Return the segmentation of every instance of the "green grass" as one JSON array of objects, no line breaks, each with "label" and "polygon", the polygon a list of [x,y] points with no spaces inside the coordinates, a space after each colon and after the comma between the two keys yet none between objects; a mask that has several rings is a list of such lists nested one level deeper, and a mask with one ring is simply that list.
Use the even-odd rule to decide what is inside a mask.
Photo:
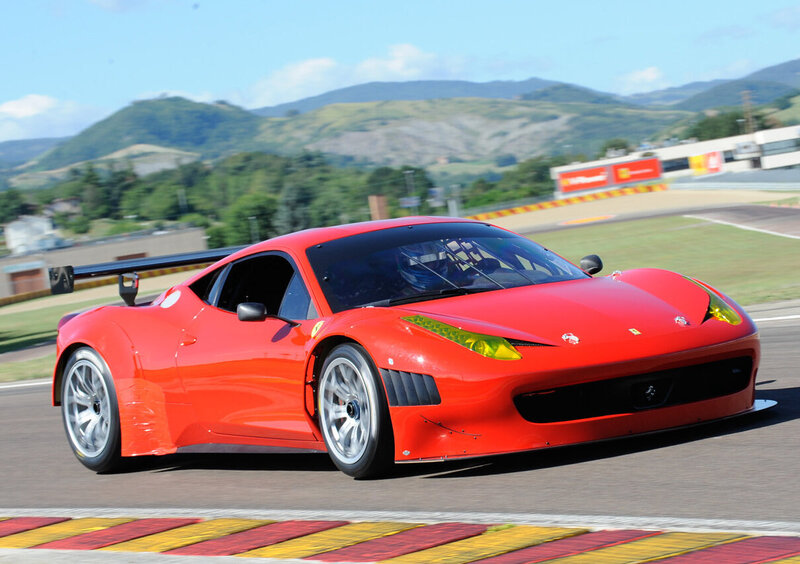
[{"label": "green grass", "polygon": [[7,382],[32,379],[52,378],[55,361],[55,354],[51,354],[44,357],[31,360],[12,362],[0,363],[0,382]]},{"label": "green grass", "polygon": [[0,353],[22,349],[46,342],[55,340],[57,333],[57,323],[65,314],[82,310],[95,305],[113,302],[113,299],[101,298],[93,300],[66,304],[38,309],[31,311],[6,314],[0,308]]},{"label": "green grass", "polygon": [[660,218],[594,225],[536,234],[532,238],[576,263],[586,254],[598,254],[604,261],[603,274],[639,267],[652,267],[668,269],[703,280],[729,295],[743,305],[800,298],[800,281],[790,259],[800,255],[800,240],[785,238],[684,217]]}]

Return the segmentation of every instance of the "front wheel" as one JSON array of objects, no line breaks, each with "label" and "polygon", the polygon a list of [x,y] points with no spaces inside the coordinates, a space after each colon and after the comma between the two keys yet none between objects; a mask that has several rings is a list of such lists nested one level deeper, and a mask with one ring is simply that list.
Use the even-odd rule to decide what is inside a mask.
[{"label": "front wheel", "polygon": [[377,371],[365,350],[356,344],[343,344],[334,348],[324,362],[318,388],[318,409],[320,425],[327,449],[334,463],[341,471],[355,478],[371,478],[384,472],[391,466],[393,455],[393,440],[387,405]]},{"label": "front wheel", "polygon": [[88,468],[97,472],[107,472],[121,467],[119,413],[114,383],[106,363],[95,350],[89,347],[82,347],[73,353],[65,366],[62,393],[62,413],[64,426],[70,446],[78,459]]}]

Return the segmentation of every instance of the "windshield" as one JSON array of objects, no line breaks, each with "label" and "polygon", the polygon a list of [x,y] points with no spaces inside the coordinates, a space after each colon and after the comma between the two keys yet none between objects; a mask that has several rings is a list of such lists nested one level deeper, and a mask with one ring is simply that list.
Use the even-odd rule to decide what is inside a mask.
[{"label": "windshield", "polygon": [[309,248],[307,255],[333,312],[364,306],[385,306],[463,294],[583,278],[589,276],[574,265],[528,239],[487,224],[450,223],[400,227],[342,238]]}]

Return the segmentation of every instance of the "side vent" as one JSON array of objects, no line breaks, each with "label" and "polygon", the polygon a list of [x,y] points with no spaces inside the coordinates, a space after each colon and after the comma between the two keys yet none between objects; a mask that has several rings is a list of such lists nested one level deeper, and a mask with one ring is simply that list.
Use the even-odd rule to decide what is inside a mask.
[{"label": "side vent", "polygon": [[389,406],[439,405],[441,401],[437,386],[432,376],[428,375],[385,369],[380,370],[385,385]]}]

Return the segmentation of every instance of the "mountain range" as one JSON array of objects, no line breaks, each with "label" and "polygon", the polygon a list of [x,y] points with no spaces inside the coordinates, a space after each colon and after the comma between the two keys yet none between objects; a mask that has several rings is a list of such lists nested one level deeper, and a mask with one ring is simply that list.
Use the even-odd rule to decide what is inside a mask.
[{"label": "mountain range", "polygon": [[658,137],[677,123],[687,123],[701,111],[742,106],[742,90],[748,90],[753,104],[764,104],[800,92],[800,58],[755,72],[738,80],[714,80],[628,96],[622,96],[537,78],[520,81],[497,81],[482,83],[459,81],[374,82],[331,91],[321,95],[271,107],[246,110],[221,101],[208,105],[173,96],[135,102],[70,138],[0,142],[0,169],[18,185],[38,185],[55,176],[77,163],[125,160],[140,168],[146,160],[150,170],[173,167],[192,159],[213,159],[237,152],[258,150],[285,154],[319,150],[340,162],[370,165],[417,165],[489,163],[503,155],[523,159],[542,154],[566,153],[594,155],[605,140],[622,137],[633,143]]}]

